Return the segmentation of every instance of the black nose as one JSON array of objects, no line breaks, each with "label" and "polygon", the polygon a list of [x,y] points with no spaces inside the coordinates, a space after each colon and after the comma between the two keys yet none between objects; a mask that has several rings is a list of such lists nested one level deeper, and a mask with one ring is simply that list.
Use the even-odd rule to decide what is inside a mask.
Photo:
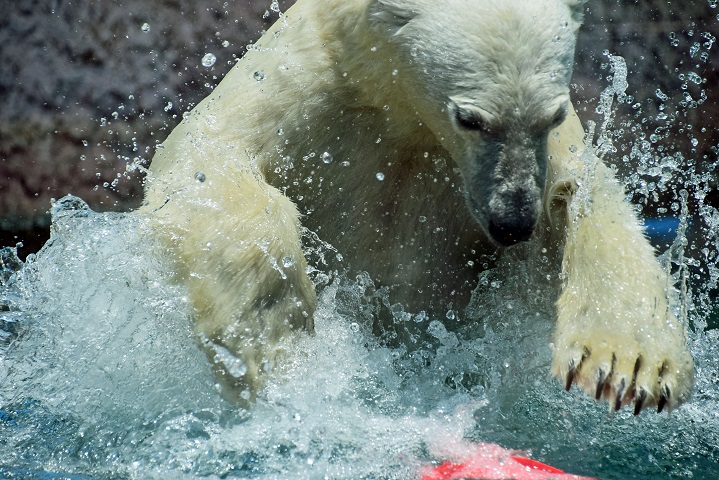
[{"label": "black nose", "polygon": [[535,226],[535,222],[524,219],[514,219],[497,221],[499,220],[489,220],[488,232],[492,239],[499,244],[506,247],[514,245],[520,242],[528,240],[531,236]]}]

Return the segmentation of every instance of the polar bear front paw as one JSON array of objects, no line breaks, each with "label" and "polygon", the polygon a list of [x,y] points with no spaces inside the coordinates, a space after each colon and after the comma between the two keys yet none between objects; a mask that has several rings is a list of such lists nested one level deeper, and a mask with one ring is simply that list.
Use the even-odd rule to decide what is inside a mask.
[{"label": "polar bear front paw", "polygon": [[573,382],[597,400],[604,399],[616,410],[634,402],[634,414],[638,415],[644,408],[656,407],[658,412],[672,409],[686,401],[690,395],[693,384],[693,361],[684,344],[683,336],[674,332],[661,332],[657,335],[648,335],[640,330],[644,337],[607,330],[596,331],[589,328],[569,335],[556,334],[552,372],[569,390]]}]

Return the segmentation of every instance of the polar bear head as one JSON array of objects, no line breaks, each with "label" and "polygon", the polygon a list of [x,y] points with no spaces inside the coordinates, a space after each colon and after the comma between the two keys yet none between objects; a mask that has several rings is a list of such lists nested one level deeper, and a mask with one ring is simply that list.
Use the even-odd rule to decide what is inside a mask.
[{"label": "polar bear head", "polygon": [[465,182],[467,203],[474,217],[496,243],[507,246],[530,238],[540,215],[547,167],[547,141],[550,131],[565,119],[569,105],[569,89],[577,30],[581,22],[584,0],[375,0],[371,8],[370,23],[395,49],[394,63],[409,72],[404,81],[412,105],[458,163]]}]

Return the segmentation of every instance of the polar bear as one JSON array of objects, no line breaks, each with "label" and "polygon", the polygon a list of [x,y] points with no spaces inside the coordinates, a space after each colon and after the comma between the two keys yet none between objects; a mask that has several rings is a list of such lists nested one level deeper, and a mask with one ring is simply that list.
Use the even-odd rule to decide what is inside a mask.
[{"label": "polar bear", "polygon": [[686,345],[685,328],[669,306],[670,286],[614,173],[583,147],[584,132],[568,98],[575,43],[585,1],[574,0],[299,0],[244,56],[207,98],[193,109],[158,148],[151,165],[142,214],[148,216],[177,265],[178,277],[186,283],[201,344],[215,368],[224,395],[248,406],[281,350],[282,340],[297,330],[312,331],[316,295],[302,247],[300,222],[339,250],[349,270],[367,272],[375,283],[389,287],[393,300],[412,310],[444,315],[448,305],[467,303],[481,268],[480,253],[508,247],[533,237],[561,255],[561,292],[557,301],[552,372],[569,389],[573,383],[617,409],[633,402],[635,414],[646,407],[673,408],[688,399],[693,385],[693,364]]}]

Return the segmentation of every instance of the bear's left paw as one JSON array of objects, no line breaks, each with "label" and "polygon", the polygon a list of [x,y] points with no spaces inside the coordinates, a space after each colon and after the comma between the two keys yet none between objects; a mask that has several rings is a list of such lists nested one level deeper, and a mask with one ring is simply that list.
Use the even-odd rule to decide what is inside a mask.
[{"label": "bear's left paw", "polygon": [[672,409],[686,401],[690,395],[693,384],[693,361],[682,340],[665,331],[656,338],[649,336],[640,337],[607,331],[599,332],[588,329],[580,333],[564,337],[560,335],[556,338],[552,372],[569,390],[573,382],[597,400],[604,399],[616,410],[633,402],[635,416],[645,408],[656,407],[658,412]]}]

